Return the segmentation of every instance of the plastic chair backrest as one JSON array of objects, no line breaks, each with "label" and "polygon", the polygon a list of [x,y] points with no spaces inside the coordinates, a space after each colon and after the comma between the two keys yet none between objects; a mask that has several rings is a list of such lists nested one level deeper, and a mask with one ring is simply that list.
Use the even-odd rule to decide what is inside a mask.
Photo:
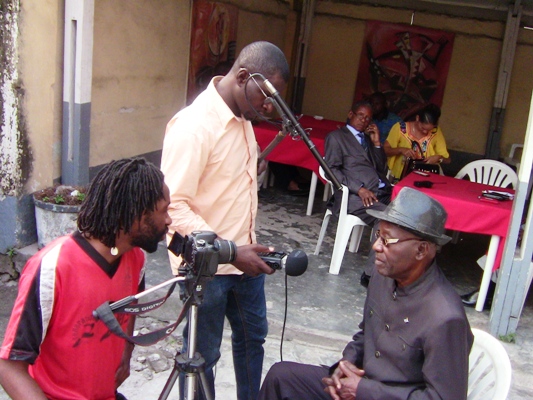
[{"label": "plastic chair backrest", "polygon": [[472,328],[472,332],[474,335],[474,342],[469,357],[468,393],[467,400],[506,400],[510,388],[512,372],[511,365],[508,355],[505,349],[498,339],[486,332],[478,329]]},{"label": "plastic chair backrest", "polygon": [[331,183],[331,182],[326,175],[324,170],[323,170],[322,166],[319,166],[319,174],[321,178],[329,183]]},{"label": "plastic chair backrest", "polygon": [[510,185],[513,189],[517,186],[518,178],[516,172],[509,166],[501,162],[487,159],[472,161],[463,167],[454,178],[462,179],[466,176],[468,176],[469,180],[475,182],[500,187],[507,187]]}]

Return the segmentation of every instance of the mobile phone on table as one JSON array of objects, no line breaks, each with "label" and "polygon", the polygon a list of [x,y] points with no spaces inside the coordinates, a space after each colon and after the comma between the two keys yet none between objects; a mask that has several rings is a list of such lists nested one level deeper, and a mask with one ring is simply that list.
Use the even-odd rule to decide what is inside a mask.
[{"label": "mobile phone on table", "polygon": [[425,177],[429,177],[430,176],[429,173],[428,173],[421,171],[417,170],[413,170],[413,172],[417,174]]}]

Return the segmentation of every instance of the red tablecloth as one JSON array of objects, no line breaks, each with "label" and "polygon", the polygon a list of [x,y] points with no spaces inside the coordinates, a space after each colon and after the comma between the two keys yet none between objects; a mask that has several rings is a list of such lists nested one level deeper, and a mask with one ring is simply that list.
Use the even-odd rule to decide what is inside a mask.
[{"label": "red tablecloth", "polygon": [[[421,191],[439,201],[446,210],[448,214],[446,225],[447,229],[465,232],[500,236],[501,238],[493,270],[499,268],[511,215],[512,201],[503,201],[496,203],[490,203],[479,200],[482,190],[496,190],[514,193],[513,189],[505,189],[440,175],[430,173],[430,177],[426,178],[415,173],[411,173],[393,187],[392,199],[396,196],[402,187],[410,187]],[[433,188],[419,188],[414,186],[414,181],[428,180],[434,183]]]},{"label": "red tablecloth", "polygon": [[[266,158],[271,161],[292,165],[308,169],[314,171],[318,177],[319,164],[303,140],[295,140],[288,134],[272,151]],[[307,131],[311,140],[320,154],[324,157],[324,149],[325,139],[328,133],[345,125],[343,122],[324,119],[320,120],[310,116],[304,115],[298,120],[303,129]],[[262,150],[270,144],[279,131],[278,127],[267,122],[262,122],[253,126],[257,142]]]}]

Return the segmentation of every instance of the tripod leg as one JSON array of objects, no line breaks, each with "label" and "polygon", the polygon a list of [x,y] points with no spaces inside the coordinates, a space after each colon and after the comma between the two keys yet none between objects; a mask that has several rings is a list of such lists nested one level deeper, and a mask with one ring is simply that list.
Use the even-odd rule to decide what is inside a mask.
[{"label": "tripod leg", "polygon": [[185,389],[186,397],[185,395],[185,400],[194,400],[195,398],[196,387],[197,385],[196,372],[191,372],[193,373],[187,373],[186,378]]},{"label": "tripod leg", "polygon": [[179,375],[179,370],[175,365],[158,399],[159,400],[166,400],[168,397]]},{"label": "tripod leg", "polygon": [[195,400],[197,392],[198,374],[200,378],[200,386],[205,399],[210,400],[214,399],[209,383],[205,374],[205,361],[200,353],[196,353],[197,309],[197,304],[192,304],[189,310],[189,329],[187,354],[178,354],[175,358],[175,365],[167,381],[163,390],[160,395],[159,400],[166,400],[171,391],[174,384],[180,373],[186,373],[183,395],[185,400]]},{"label": "tripod leg", "polygon": [[205,374],[205,372],[203,369],[199,371],[200,383],[200,385],[203,391],[204,396],[206,400],[214,400],[213,394],[211,392],[210,387]]}]

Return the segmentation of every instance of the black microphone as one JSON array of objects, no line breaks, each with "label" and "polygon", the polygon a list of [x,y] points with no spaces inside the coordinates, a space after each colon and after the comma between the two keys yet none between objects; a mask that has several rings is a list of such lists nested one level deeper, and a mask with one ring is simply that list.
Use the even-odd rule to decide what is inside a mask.
[{"label": "black microphone", "polygon": [[258,253],[259,257],[270,267],[276,270],[285,269],[286,274],[290,276],[300,276],[306,271],[308,263],[308,258],[306,253],[301,250],[294,250],[288,255],[283,252]]},{"label": "black microphone", "polygon": [[342,190],[342,186],[340,182],[332,172],[316,148],[316,147],[302,127],[288,106],[281,97],[278,91],[270,81],[263,77],[263,82],[275,102],[271,102],[281,109],[288,129],[303,140],[315,158],[323,168],[330,181],[333,183],[337,190]]}]

